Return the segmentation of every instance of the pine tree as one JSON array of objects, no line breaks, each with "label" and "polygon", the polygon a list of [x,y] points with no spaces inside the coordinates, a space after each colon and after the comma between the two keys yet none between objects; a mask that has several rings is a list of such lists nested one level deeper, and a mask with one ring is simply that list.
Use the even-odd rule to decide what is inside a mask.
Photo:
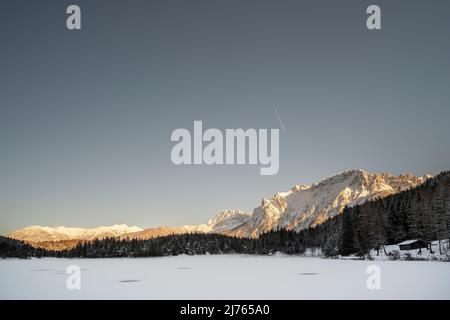
[{"label": "pine tree", "polygon": [[340,235],[339,250],[339,254],[346,256],[355,253],[355,231],[354,227],[353,218],[350,213],[348,208],[346,207],[342,214],[343,218],[342,225],[342,231]]},{"label": "pine tree", "polygon": [[423,209],[422,198],[418,192],[415,197],[414,205],[411,210],[411,214],[409,215],[408,220],[409,238],[420,240],[424,240],[423,214]]},{"label": "pine tree", "polygon": [[371,232],[369,225],[368,218],[366,214],[362,211],[358,205],[357,205],[354,212],[356,224],[355,227],[356,236],[358,251],[358,255],[363,256],[369,253],[371,246],[370,242]]},{"label": "pine tree", "polygon": [[322,250],[325,256],[330,257],[337,256],[339,253],[339,234],[336,232],[334,232],[330,234],[323,247]]}]

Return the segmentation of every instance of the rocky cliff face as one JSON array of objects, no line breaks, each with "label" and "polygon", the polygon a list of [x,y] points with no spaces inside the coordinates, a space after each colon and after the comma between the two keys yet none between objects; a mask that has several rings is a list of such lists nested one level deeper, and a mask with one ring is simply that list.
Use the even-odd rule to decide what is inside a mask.
[{"label": "rocky cliff face", "polygon": [[273,229],[284,228],[298,231],[302,229],[317,225],[341,212],[347,206],[353,206],[375,198],[382,197],[408,189],[424,182],[430,176],[418,177],[407,174],[397,176],[385,173],[381,174],[372,174],[362,170],[350,170],[333,176],[313,185],[297,185],[287,192],[276,193],[271,199],[263,199],[261,205],[254,209],[253,213],[246,222],[239,226],[222,232],[230,235],[250,237],[256,237],[262,233]]}]

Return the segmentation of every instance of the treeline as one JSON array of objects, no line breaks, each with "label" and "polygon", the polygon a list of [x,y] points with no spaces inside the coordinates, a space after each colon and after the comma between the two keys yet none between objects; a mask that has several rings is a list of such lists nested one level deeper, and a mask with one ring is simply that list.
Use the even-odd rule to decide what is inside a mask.
[{"label": "treeline", "polygon": [[39,249],[32,247],[32,246],[21,241],[1,236],[0,237],[0,258],[21,258],[38,257],[42,257],[47,255],[47,251],[43,249]]},{"label": "treeline", "polygon": [[350,255],[354,254],[362,256],[366,255],[373,249],[382,250],[385,245],[395,244],[408,239],[420,239],[430,244],[433,240],[450,239],[450,172],[448,171],[429,179],[421,185],[406,191],[349,208],[345,208],[342,214],[326,221],[322,225],[297,232],[286,230],[277,230],[262,234],[256,239],[232,237],[218,234],[206,234],[200,233],[173,235],[144,240],[124,240],[113,238],[78,243],[73,249],[60,251],[47,251],[43,249],[36,249],[22,242],[0,237],[0,257],[38,257],[42,256],[95,258],[100,257],[139,257],[211,254],[255,254],[266,255],[278,252],[289,254],[300,254],[305,252],[306,248],[321,248],[325,256]]},{"label": "treeline", "polygon": [[150,257],[180,255],[225,254],[251,254],[268,255],[278,252],[289,254],[302,254],[306,248],[301,234],[287,230],[280,230],[266,233],[255,239],[234,237],[218,234],[195,233],[172,235],[143,240],[133,239],[129,240],[114,238],[109,238],[78,243],[73,249],[58,251],[47,250],[33,247],[21,241],[8,238],[0,238],[0,257],[15,257],[19,258],[40,257],[87,258],[130,257]]},{"label": "treeline", "polygon": [[72,249],[68,250],[51,252],[53,256],[58,257],[104,258],[111,257],[142,257],[163,256],[182,255],[225,254],[254,254],[267,255],[277,252],[281,252],[289,254],[298,254],[304,252],[305,248],[302,244],[299,234],[293,231],[284,230],[268,232],[256,239],[233,237],[217,234],[212,234],[196,233],[172,235],[143,240],[134,239],[130,240],[111,238],[80,243]]}]

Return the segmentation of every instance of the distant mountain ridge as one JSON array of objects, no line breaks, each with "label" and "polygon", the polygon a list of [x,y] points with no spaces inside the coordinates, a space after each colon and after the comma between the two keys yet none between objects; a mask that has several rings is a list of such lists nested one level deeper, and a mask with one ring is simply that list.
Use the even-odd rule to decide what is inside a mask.
[{"label": "distant mountain ridge", "polygon": [[328,219],[337,215],[347,206],[352,206],[374,199],[397,193],[421,184],[431,176],[416,177],[410,174],[394,175],[386,173],[376,174],[369,173],[363,170],[349,170],[333,176],[312,185],[297,185],[286,192],[279,192],[269,199],[263,199],[260,206],[256,207],[251,213],[238,210],[223,210],[205,224],[178,226],[163,226],[145,229],[123,225],[117,225],[110,227],[102,227],[89,229],[58,227],[53,228],[36,226],[31,226],[14,232],[8,235],[12,238],[32,243],[77,240],[85,241],[97,238],[118,237],[125,239],[146,239],[174,234],[179,234],[196,232],[205,233],[219,233],[227,235],[242,237],[257,237],[261,234],[268,231],[283,228],[297,231],[320,224]]},{"label": "distant mountain ridge", "polygon": [[233,229],[245,223],[251,217],[251,213],[238,210],[222,210],[213,218],[209,220],[207,224],[178,226],[178,227],[163,226],[154,228],[150,228],[137,232],[126,234],[120,237],[123,239],[147,239],[160,236],[165,236],[173,234],[178,234],[198,232],[203,233],[223,233]]},{"label": "distant mountain ridge", "polygon": [[144,229],[134,226],[130,227],[124,224],[119,225],[104,226],[93,228],[73,228],[61,226],[53,227],[31,226],[12,232],[9,236],[15,239],[30,242],[56,241],[79,240],[86,240],[101,239],[109,237],[116,237],[125,234],[140,231]]}]

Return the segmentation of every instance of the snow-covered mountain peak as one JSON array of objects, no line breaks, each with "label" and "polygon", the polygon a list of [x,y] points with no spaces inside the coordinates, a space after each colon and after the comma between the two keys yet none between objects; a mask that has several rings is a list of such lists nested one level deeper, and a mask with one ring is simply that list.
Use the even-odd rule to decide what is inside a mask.
[{"label": "snow-covered mountain peak", "polygon": [[246,212],[239,210],[221,210],[218,214],[208,221],[207,225],[213,228],[217,225],[226,221],[229,219],[238,217],[241,218],[246,218],[250,217],[251,213],[252,212]]},{"label": "snow-covered mountain peak", "polygon": [[241,225],[247,221],[251,216],[251,212],[246,212],[239,210],[222,210],[212,219],[209,220],[207,225],[211,228],[210,232],[215,232],[219,233],[224,231],[231,230]]}]

